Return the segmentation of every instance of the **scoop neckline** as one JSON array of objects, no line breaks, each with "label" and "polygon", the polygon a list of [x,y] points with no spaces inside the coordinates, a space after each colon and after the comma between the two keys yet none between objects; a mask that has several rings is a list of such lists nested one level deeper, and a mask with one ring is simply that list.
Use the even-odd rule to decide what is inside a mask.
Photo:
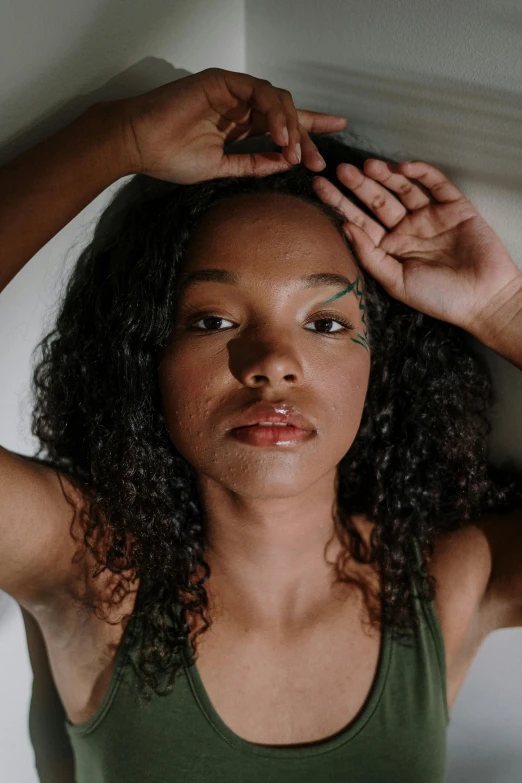
[{"label": "scoop neckline", "polygon": [[[185,668],[193,694],[204,716],[218,735],[229,744],[241,751],[257,756],[276,758],[301,758],[314,756],[333,751],[351,740],[362,731],[373,715],[380,701],[387,680],[391,655],[391,640],[390,629],[383,623],[381,627],[381,638],[377,669],[368,695],[359,715],[344,728],[332,736],[316,742],[282,746],[270,746],[258,745],[242,738],[228,727],[214,707],[203,683],[196,662]],[[188,660],[185,648],[183,655],[186,665]]]}]

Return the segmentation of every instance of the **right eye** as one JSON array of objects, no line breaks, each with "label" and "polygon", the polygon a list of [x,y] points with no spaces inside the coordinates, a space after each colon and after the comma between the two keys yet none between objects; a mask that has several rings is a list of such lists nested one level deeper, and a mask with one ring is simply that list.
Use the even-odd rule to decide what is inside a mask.
[{"label": "right eye", "polygon": [[[190,328],[196,331],[206,332],[219,331],[225,331],[222,329],[209,329],[198,327],[197,324],[206,321],[216,322],[216,321],[220,322],[229,320],[221,317],[210,315],[206,315],[201,317],[197,320],[191,323]],[[229,323],[233,323],[230,320]]]}]

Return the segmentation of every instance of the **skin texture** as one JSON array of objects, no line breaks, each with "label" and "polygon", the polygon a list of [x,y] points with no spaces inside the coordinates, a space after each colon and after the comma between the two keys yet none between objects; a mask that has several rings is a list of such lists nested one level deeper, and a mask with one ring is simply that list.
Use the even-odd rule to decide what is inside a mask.
[{"label": "skin texture", "polygon": [[[354,337],[365,334],[363,296],[354,285],[359,271],[342,238],[324,215],[311,205],[284,194],[233,197],[213,206],[200,223],[189,244],[180,280],[196,269],[219,268],[239,275],[239,286],[209,280],[190,287],[178,300],[175,325],[159,363],[159,381],[165,419],[173,444],[197,472],[207,524],[206,558],[213,571],[207,586],[210,600],[214,589],[239,620],[248,618],[249,625],[290,635],[332,596],[332,558],[325,559],[325,547],[336,555],[338,543],[334,529],[336,467],[353,442],[359,428],[369,380],[370,358],[368,347]],[[311,420],[317,431],[314,439],[290,448],[256,447],[237,441],[226,432],[253,403],[259,401],[292,404]],[[298,277],[316,272],[332,272],[348,276],[353,292],[324,307],[325,298],[342,290],[331,285],[300,289]],[[321,310],[338,313],[355,327],[344,332],[331,316],[321,323]],[[206,320],[210,314],[225,321]],[[200,332],[187,328],[196,322]]]}]

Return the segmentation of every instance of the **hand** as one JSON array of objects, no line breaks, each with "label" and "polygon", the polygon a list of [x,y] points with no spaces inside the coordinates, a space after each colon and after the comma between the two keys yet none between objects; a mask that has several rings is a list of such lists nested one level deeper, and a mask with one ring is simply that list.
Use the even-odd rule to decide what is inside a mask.
[{"label": "hand", "polygon": [[[436,168],[422,161],[394,164],[367,158],[362,172],[357,167],[342,163],[337,168],[338,179],[370,208],[389,231],[370,218],[324,177],[313,178],[313,188],[321,200],[339,208],[349,222],[343,227],[353,235],[353,247],[362,267],[370,273],[392,297],[428,315],[449,322],[473,333],[487,307],[498,301],[499,305],[513,292],[522,288],[522,273],[514,263],[501,240],[462,193]],[[417,179],[430,192],[429,196],[410,179]]]},{"label": "hand", "polygon": [[[132,165],[132,170],[159,179],[184,184],[232,176],[264,176],[288,169],[300,161],[296,155],[296,144],[301,143],[303,164],[315,171],[325,169],[325,163],[315,156],[319,152],[307,132],[335,132],[345,127],[346,118],[304,110],[296,110],[290,92],[274,87],[269,81],[246,74],[217,68],[208,69],[166,84],[141,95],[116,102],[123,113],[124,139]],[[284,152],[268,152],[224,155],[223,144],[269,132],[276,144],[284,148]],[[286,125],[289,133],[289,140],[283,133]]]}]

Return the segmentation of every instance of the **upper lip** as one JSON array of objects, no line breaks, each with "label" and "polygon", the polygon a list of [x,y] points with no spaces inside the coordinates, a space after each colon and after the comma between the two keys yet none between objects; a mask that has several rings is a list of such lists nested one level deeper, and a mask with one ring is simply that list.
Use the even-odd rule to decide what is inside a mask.
[{"label": "upper lip", "polygon": [[232,429],[254,425],[260,422],[281,422],[303,430],[314,431],[315,429],[311,422],[297,409],[284,403],[282,404],[272,405],[265,403],[257,403],[252,406],[247,411],[232,422]]}]

